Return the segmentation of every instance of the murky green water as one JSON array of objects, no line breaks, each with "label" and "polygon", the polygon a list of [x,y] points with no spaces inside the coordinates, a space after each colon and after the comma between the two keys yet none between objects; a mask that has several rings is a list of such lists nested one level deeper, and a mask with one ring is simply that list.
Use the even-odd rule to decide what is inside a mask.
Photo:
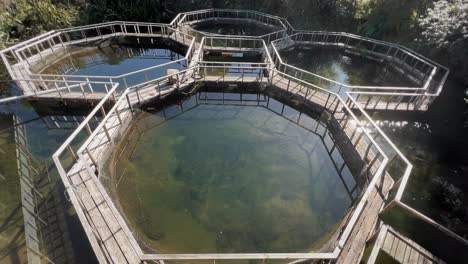
[{"label": "murky green water", "polygon": [[[339,49],[333,48],[325,48],[313,46],[299,47],[297,46],[292,49],[284,50],[280,52],[284,62],[305,70],[344,84],[350,85],[371,86],[396,86],[411,87],[415,85],[406,78],[387,67],[385,63],[381,63],[373,60],[346,53]],[[327,88],[325,83],[321,83],[324,88]],[[315,78],[313,83],[318,83]]]},{"label": "murky green water", "polygon": [[[51,160],[52,155],[77,126],[76,122],[71,121],[75,117],[80,121],[85,113],[71,113],[60,109],[55,113],[48,113],[38,114],[34,108],[26,101],[17,101],[16,103],[0,104],[0,234],[0,263],[23,263],[27,262],[22,206],[25,201],[22,202],[19,174],[19,166],[17,160],[17,150],[20,146],[24,151],[30,151],[33,158],[41,164],[49,167],[50,183],[43,180],[48,177],[42,172],[33,178],[38,183],[38,189],[47,200],[45,204],[43,198],[39,200],[49,208],[51,218],[44,217],[41,210],[40,216],[55,230],[59,224],[59,232],[67,241],[71,240],[72,254],[67,256],[72,259],[78,256],[86,263],[94,263],[95,259],[84,233],[73,211],[63,195],[64,190],[60,183],[59,177]],[[24,129],[27,141],[26,145],[19,144],[14,137],[19,129]],[[15,85],[1,86],[7,90],[0,90],[6,94],[15,90]],[[57,116],[65,116],[72,122],[63,122],[57,121]],[[60,235],[55,242],[57,247],[60,239]],[[39,224],[41,231],[44,226]],[[75,143],[80,144],[80,139]],[[37,238],[42,242],[42,237]]]},{"label": "murky green water", "polygon": [[[330,149],[330,135],[323,138],[285,118],[298,119],[300,113],[287,105],[281,117],[282,104],[271,98],[254,95],[243,95],[243,100],[252,99],[244,105],[232,105],[239,102],[240,94],[202,93],[193,96],[182,104],[183,113],[177,105],[158,112],[143,112],[131,131],[142,131],[141,138],[137,144],[126,145],[125,153],[133,153],[128,160],[124,154],[117,163],[115,177],[120,203],[127,217],[141,238],[154,249],[167,253],[262,252],[305,252],[318,249],[331,235],[358,191],[352,194],[347,192],[355,185],[354,179],[348,170],[340,176],[332,163],[342,164],[343,160],[337,151],[329,155],[324,144]],[[313,130],[318,125],[315,120],[303,114],[298,123]],[[216,101],[204,100],[204,95]],[[325,128],[320,124],[321,133]],[[137,132],[133,137],[141,136]]]},{"label": "murky green water", "polygon": [[215,22],[203,23],[199,23],[192,26],[195,30],[205,32],[224,35],[234,35],[255,36],[259,36],[263,35],[279,30],[279,28],[269,27],[271,26],[262,25],[258,23],[246,23],[248,22],[242,23],[238,23],[223,21],[213,21]]}]

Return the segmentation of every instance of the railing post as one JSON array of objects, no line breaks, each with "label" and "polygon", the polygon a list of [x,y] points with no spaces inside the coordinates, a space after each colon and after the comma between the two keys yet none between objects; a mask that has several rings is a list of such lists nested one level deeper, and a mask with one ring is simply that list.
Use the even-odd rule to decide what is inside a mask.
[{"label": "railing post", "polygon": [[87,83],[89,88],[92,93],[94,93],[94,91],[91,84],[89,80],[89,78],[86,78]]},{"label": "railing post", "polygon": [[180,82],[179,75],[177,72],[176,77],[176,86],[178,90],[180,87]]},{"label": "railing post", "polygon": [[105,123],[104,122],[103,127],[104,131],[108,140],[109,140],[109,142],[113,143],[112,139],[109,133]]},{"label": "railing post", "polygon": [[88,124],[87,122],[85,127],[88,133],[88,135],[91,135],[92,133],[92,131],[90,127],[89,122]]},{"label": "railing post", "polygon": [[139,86],[135,87],[135,91],[137,96],[138,103],[141,104],[141,101],[139,91],[139,87],[137,87]]},{"label": "railing post", "polygon": [[66,77],[62,77],[62,81],[63,80],[65,85],[67,88],[68,92],[71,92],[71,90],[65,78]]},{"label": "railing post", "polygon": [[85,150],[96,169],[98,169],[98,165],[92,154],[87,147]]},{"label": "railing post", "polygon": [[78,160],[76,154],[73,150],[70,145],[67,145],[67,149],[70,153],[72,157],[75,162]]},{"label": "railing post", "polygon": [[135,115],[131,102],[129,96],[128,92],[126,95],[126,97],[128,106],[133,116],[134,115]]},{"label": "railing post", "polygon": [[122,125],[123,123],[120,115],[120,111],[118,109],[118,105],[115,110],[116,114],[117,117],[120,124]]},{"label": "railing post", "polygon": [[81,82],[79,85],[82,92],[83,96],[85,100],[86,101],[87,101],[87,97],[83,87],[83,85]]},{"label": "railing post", "polygon": [[59,96],[62,101],[63,99],[63,98],[59,88],[58,87],[57,83],[55,82],[54,81],[54,85]]}]

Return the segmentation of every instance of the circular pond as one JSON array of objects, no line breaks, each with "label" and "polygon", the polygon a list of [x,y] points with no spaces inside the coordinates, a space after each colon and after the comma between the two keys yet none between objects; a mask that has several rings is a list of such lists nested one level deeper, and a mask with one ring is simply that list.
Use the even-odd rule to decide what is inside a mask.
[{"label": "circular pond", "polygon": [[181,101],[175,101],[164,108],[142,111],[127,132],[113,156],[110,169],[118,201],[131,226],[145,243],[159,252],[168,253],[292,252],[304,252],[320,249],[333,236],[342,218],[357,195],[358,188],[337,147],[333,147],[333,137],[323,123],[266,95],[254,94],[200,92]]}]

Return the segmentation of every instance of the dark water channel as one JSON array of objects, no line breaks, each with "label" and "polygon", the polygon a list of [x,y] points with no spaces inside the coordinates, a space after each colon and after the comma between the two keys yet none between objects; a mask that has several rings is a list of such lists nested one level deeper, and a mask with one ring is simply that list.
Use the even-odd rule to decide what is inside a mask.
[{"label": "dark water channel", "polygon": [[[382,113],[373,113],[373,117],[412,163],[414,168],[403,199],[409,205],[420,211],[461,236],[468,238],[468,181],[468,160],[467,127],[463,127],[467,119],[468,107],[463,98],[464,86],[449,78],[441,94],[427,112],[421,113],[396,112]],[[292,65],[337,81],[351,85],[406,86],[413,85],[406,78],[387,69],[385,65],[378,62],[348,54],[335,49],[311,47],[307,49],[295,49],[283,52],[283,60]]]}]

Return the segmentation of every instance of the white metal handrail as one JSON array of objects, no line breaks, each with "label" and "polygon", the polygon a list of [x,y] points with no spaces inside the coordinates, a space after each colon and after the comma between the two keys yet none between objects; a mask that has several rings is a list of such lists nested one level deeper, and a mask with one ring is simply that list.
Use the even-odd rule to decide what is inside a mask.
[{"label": "white metal handrail", "polygon": [[[296,71],[301,72],[303,76],[304,74],[313,76],[330,83],[332,83],[348,89],[368,89],[379,90],[377,89],[386,90],[418,90],[426,88],[412,87],[399,87],[377,86],[371,86],[351,85],[345,84],[325,77],[305,70],[289,64],[285,63],[282,59],[275,44],[278,41],[273,41],[273,45],[272,45],[275,57],[275,58],[279,63],[279,68],[281,69],[283,65],[283,71],[285,71],[285,68],[290,68]],[[436,69],[434,69],[430,72],[432,72]],[[433,75],[433,73],[430,74]]]},{"label": "white metal handrail", "polygon": [[[258,36],[243,36],[241,37],[254,38],[259,38],[263,39],[269,43],[273,40],[282,37],[287,34],[288,27],[283,22],[281,18],[272,15],[250,10],[228,9],[209,9],[200,11],[181,13],[170,23],[174,27],[178,27],[182,25],[209,19],[219,19],[254,20],[264,24],[275,26],[282,29]],[[233,35],[217,34],[200,31],[190,28],[190,32],[194,33],[198,37],[219,36],[240,37],[237,35]]]},{"label": "white metal handrail", "polygon": [[[298,32],[289,37],[273,41],[273,48],[274,54],[279,62],[287,67],[321,79],[325,81],[351,89],[376,89],[399,90],[427,90],[437,71],[443,71],[443,76],[439,84],[435,93],[437,95],[439,94],[448,74],[448,69],[420,55],[415,53],[407,48],[402,48],[402,46],[395,44],[362,37],[342,32],[305,31],[295,31]],[[349,45],[349,39],[354,39],[367,42],[373,45],[372,52],[376,52],[376,45],[380,45],[386,47],[386,52],[382,52],[381,55],[386,57],[390,56],[394,57],[399,51],[404,55],[405,61],[409,55],[410,57],[417,62],[412,66],[414,70],[420,61],[424,65],[420,70],[422,75],[422,69],[426,69],[424,72],[426,79],[421,87],[392,87],[347,85],[304,70],[285,63],[282,60],[275,45],[282,44],[280,43],[295,39],[296,41],[303,42],[304,35],[309,35],[309,42],[321,42],[326,41],[326,43],[334,44],[339,43],[343,45]],[[327,41],[326,36],[334,36],[333,42]],[[315,41],[316,36],[324,36],[321,41]],[[391,50],[394,54],[390,54]]]},{"label": "white metal handrail", "polygon": [[[100,248],[101,246],[100,240],[94,230],[92,226],[88,221],[88,217],[86,215],[78,198],[73,190],[74,186],[68,177],[69,170],[65,170],[60,159],[61,155],[67,150],[71,152],[72,158],[76,158],[76,153],[73,152],[71,145],[75,139],[85,128],[89,128],[89,124],[93,117],[98,113],[105,103],[117,89],[118,84],[114,84],[112,88],[109,92],[96,106],[78,127],[65,141],[53,155],[52,158],[53,159],[66,190],[71,201],[72,202],[89,240],[94,249]],[[105,254],[101,251],[95,251],[96,257],[100,263],[105,263],[106,259]]]},{"label": "white metal handrail", "polygon": [[[119,116],[119,105],[127,103],[127,110],[132,110],[133,104],[143,104],[142,91],[155,90],[154,95],[160,95],[185,84],[196,82],[196,74],[210,68],[223,69],[224,73],[232,69],[241,74],[240,79],[254,70],[259,70],[260,77],[266,77],[270,83],[287,80],[288,91],[292,82],[300,85],[299,90],[306,89],[306,97],[311,91],[321,93],[326,99],[322,106],[328,109],[334,114],[341,110],[347,120],[339,122],[343,129],[352,128],[351,141],[360,142],[361,136],[355,138],[355,133],[361,133],[367,140],[368,147],[363,160],[371,153],[372,160],[364,161],[374,168],[373,175],[354,210],[338,240],[337,246],[332,253],[280,254],[259,253],[259,254],[139,254],[142,260],[219,259],[336,259],[346,242],[366,204],[367,198],[377,182],[387,171],[388,166],[402,161],[405,167],[401,175],[389,175],[398,183],[393,186],[397,193],[392,202],[385,207],[384,211],[396,205],[401,205],[409,208],[425,221],[432,220],[406,205],[401,201],[413,166],[365,111],[372,97],[378,98],[376,104],[384,97],[398,96],[401,103],[403,96],[415,101],[419,97],[423,97],[431,102],[438,96],[448,75],[448,69],[399,45],[393,44],[387,51],[387,56],[392,48],[401,50],[405,54],[425,65],[427,80],[423,87],[389,87],[367,86],[348,86],[315,74],[309,73],[320,79],[349,89],[350,91],[336,93],[322,88],[320,83],[316,84],[303,79],[308,72],[283,62],[277,48],[272,44],[274,60],[271,57],[264,39],[256,37],[251,38],[252,42],[262,40],[261,49],[265,50],[265,62],[257,63],[217,62],[203,61],[203,50],[207,44],[206,39],[220,39],[237,41],[240,47],[245,36],[231,36],[203,35],[198,52],[198,65],[177,73],[134,85],[124,87],[124,91],[119,96],[116,92],[118,85],[111,77],[109,82],[100,82],[106,86],[112,84],[112,90],[107,89],[104,97],[88,116],[56,152],[53,157],[63,181],[75,207],[81,206],[73,191],[73,185],[66,181],[67,171],[63,168],[60,157],[67,149],[76,162],[88,166],[89,160],[94,166],[98,165],[89,144],[99,135],[105,134],[110,143],[112,138],[107,133],[106,123],[111,116]],[[58,41],[63,46],[62,34],[80,33],[83,41],[88,41],[93,38],[107,36],[100,31],[106,28],[114,35],[123,33],[131,35],[146,34],[146,28],[152,35],[151,26],[161,28],[159,35],[176,38],[180,35],[185,44],[185,39],[192,38],[189,51],[184,59],[190,60],[194,53],[197,38],[178,30],[179,25],[218,14],[236,14],[238,17],[241,12],[235,10],[209,9],[195,12],[181,13],[169,25],[161,24],[118,21],[67,29],[60,31],[52,31],[2,51],[0,55],[10,70],[6,53],[10,53],[14,60],[21,61],[26,52],[36,44],[39,53],[46,43],[51,50]],[[259,12],[249,10],[244,17],[260,16],[268,20],[278,19],[284,29],[270,34],[286,32],[293,35],[277,41],[302,41],[305,34],[322,36],[322,43],[327,43],[330,36],[334,36],[337,44],[344,37],[386,46],[391,45],[385,42],[373,40],[341,32],[309,32],[295,30],[286,19],[270,16],[261,16]],[[49,77],[63,78],[65,75],[44,75],[45,79],[24,78],[16,80],[23,82],[55,82],[57,92],[98,83],[88,79],[102,76],[78,76],[86,80],[69,81],[61,80],[67,87],[59,87],[60,80],[50,80]],[[89,121],[100,111],[104,113],[103,106],[107,101],[115,104],[94,131],[90,132]],[[78,214],[84,225],[88,224],[86,232],[93,246],[99,247],[98,238],[94,235],[92,223],[82,221],[88,221],[82,210],[77,208]],[[87,139],[75,153],[72,148],[71,143],[84,127],[90,134]],[[428,83],[436,74],[443,76],[434,94],[418,93],[422,90],[426,91],[429,87]],[[376,136],[372,135],[357,115],[364,119],[375,132]],[[284,69],[288,67],[304,74],[292,76]],[[95,30],[97,35],[84,35],[86,30]],[[364,97],[367,102],[364,107],[358,97]],[[53,89],[39,92],[37,94],[53,93]],[[106,257],[97,252],[99,261]],[[137,73],[133,72],[116,77],[118,78]],[[68,36],[65,43],[74,41]],[[0,103],[12,100],[7,98],[0,101]],[[263,71],[268,71],[269,75],[263,75]],[[363,91],[359,89],[370,89],[374,91]],[[123,123],[118,117],[118,125]],[[32,96],[18,97],[15,100]],[[37,55],[29,51],[30,56]],[[127,26],[134,29],[127,31]],[[136,71],[140,73],[148,69]],[[372,165],[379,165],[375,169]],[[278,66],[276,70],[274,61]],[[169,86],[175,82],[174,87]],[[58,36],[57,41],[53,40]]]},{"label": "white metal handrail", "polygon": [[[76,44],[82,42],[87,42],[94,39],[100,39],[118,35],[137,36],[159,36],[170,37],[172,34],[177,40],[177,35],[180,35],[184,43],[186,38],[193,42],[193,37],[173,29],[167,24],[133,22],[115,21],[114,22],[104,23],[78,27],[68,28],[61,30],[51,31],[44,34],[1,51],[0,55],[3,60],[8,71],[13,79],[22,78],[29,78],[21,72],[22,76],[18,76],[18,71],[12,70],[11,58],[17,63],[25,62],[29,65],[29,59],[35,56],[42,60],[44,51],[50,49],[50,54],[55,54],[55,49],[59,47],[65,49],[68,44]],[[78,33],[78,38],[70,36],[73,33]],[[127,26],[133,27],[134,31],[129,31]],[[90,34],[85,33],[90,30],[97,31]],[[31,71],[25,67],[26,73],[31,74]],[[153,32],[153,27],[158,28],[157,32]],[[191,42],[187,45],[194,46]],[[107,29],[107,32],[103,32],[103,29]]]},{"label": "white metal handrail", "polygon": [[187,36],[188,39],[191,39],[191,41],[186,54],[183,58],[173,61],[153,66],[143,69],[138,70],[131,72],[125,73],[120,75],[110,76],[77,75],[43,74],[28,74],[33,77],[41,79],[45,78],[49,79],[54,78],[65,80],[80,80],[90,82],[91,78],[93,83],[98,82],[95,80],[102,80],[110,82],[115,82],[120,79],[124,85],[123,89],[128,88],[128,80],[134,76],[145,75],[139,77],[144,77],[144,81],[149,81],[149,72],[166,67],[172,65],[182,65],[185,63],[186,66],[188,66],[191,60],[194,53],[195,45],[195,39],[191,36]]}]

